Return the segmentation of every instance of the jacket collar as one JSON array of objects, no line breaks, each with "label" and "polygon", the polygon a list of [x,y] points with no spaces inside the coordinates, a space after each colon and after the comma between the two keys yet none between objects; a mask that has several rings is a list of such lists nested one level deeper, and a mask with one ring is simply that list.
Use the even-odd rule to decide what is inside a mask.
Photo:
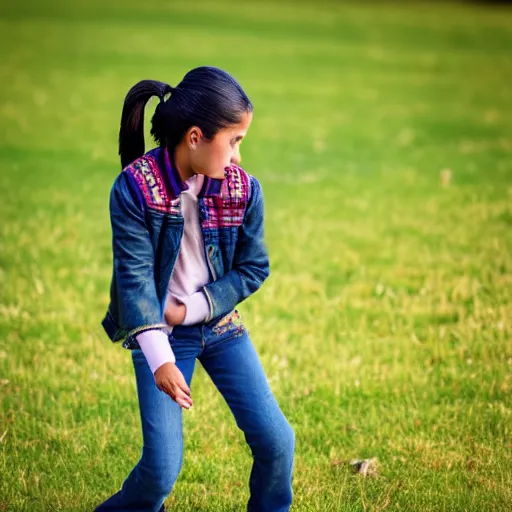
[{"label": "jacket collar", "polygon": [[[162,175],[165,181],[168,192],[171,198],[176,198],[185,190],[189,188],[187,184],[182,180],[177,169],[172,164],[168,149],[156,148],[155,151],[155,156],[161,169]],[[214,196],[219,196],[223,179],[216,179],[205,176],[202,188],[197,197]]]}]

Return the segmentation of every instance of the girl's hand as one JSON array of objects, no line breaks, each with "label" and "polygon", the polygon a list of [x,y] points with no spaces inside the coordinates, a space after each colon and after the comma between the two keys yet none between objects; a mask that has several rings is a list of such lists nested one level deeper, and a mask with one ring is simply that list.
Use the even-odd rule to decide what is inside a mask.
[{"label": "girl's hand", "polygon": [[164,316],[166,323],[170,326],[174,326],[181,325],[185,319],[187,309],[185,305],[177,300],[174,296],[171,296],[167,304],[165,309]]},{"label": "girl's hand", "polygon": [[154,373],[155,382],[159,390],[163,391],[167,394],[179,405],[183,408],[189,409],[193,404],[190,394],[190,390],[183,375],[175,363],[168,362],[160,366]]}]

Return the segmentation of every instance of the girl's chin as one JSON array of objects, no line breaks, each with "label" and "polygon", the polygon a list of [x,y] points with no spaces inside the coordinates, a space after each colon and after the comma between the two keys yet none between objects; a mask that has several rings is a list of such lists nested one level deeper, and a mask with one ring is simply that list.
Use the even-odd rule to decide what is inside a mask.
[{"label": "girl's chin", "polygon": [[221,179],[219,180],[225,179],[226,175],[226,168],[220,172],[215,174],[213,174],[209,177],[216,179]]},{"label": "girl's chin", "polygon": [[207,177],[214,179],[225,179],[226,169],[225,169],[219,172],[210,172],[200,173]]}]

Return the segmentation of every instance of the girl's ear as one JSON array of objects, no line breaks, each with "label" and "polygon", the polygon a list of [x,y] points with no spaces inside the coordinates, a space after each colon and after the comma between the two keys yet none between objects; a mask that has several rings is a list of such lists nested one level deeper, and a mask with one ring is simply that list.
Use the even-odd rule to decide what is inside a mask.
[{"label": "girl's ear", "polygon": [[188,145],[190,149],[195,149],[199,143],[203,138],[203,134],[201,129],[200,128],[196,126],[191,126],[187,131],[186,137],[187,145]]}]

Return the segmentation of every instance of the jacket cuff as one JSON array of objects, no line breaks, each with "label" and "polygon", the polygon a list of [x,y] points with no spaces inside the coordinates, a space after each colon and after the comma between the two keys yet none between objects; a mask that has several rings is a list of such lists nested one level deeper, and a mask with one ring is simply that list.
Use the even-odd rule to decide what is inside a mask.
[{"label": "jacket cuff", "polygon": [[161,330],[148,330],[136,336],[137,341],[146,358],[147,361],[150,368],[153,373],[163,364],[169,362],[175,362],[176,360],[169,341],[168,335]]},{"label": "jacket cuff", "polygon": [[205,322],[210,312],[210,307],[205,295],[201,290],[189,296],[178,299],[186,305],[186,315],[182,325],[193,325]]}]

